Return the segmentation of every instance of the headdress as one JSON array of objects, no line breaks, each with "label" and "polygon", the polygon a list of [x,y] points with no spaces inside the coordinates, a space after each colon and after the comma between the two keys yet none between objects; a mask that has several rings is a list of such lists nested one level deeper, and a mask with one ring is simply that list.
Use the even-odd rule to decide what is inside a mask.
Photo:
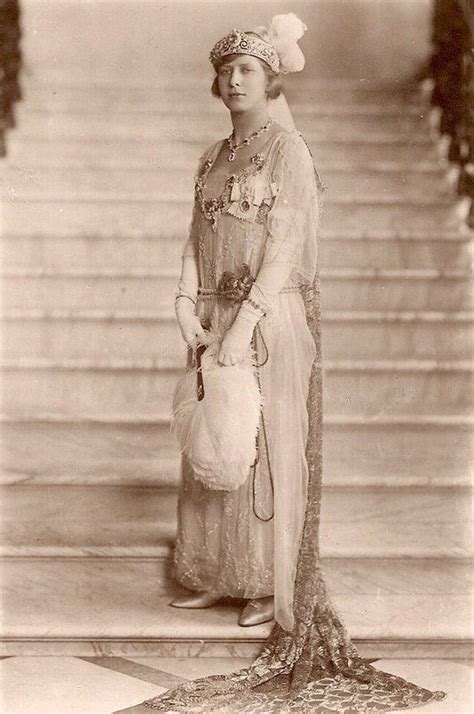
[{"label": "headdress", "polygon": [[303,22],[293,13],[273,17],[268,28],[258,27],[250,33],[235,29],[217,42],[211,52],[209,58],[212,64],[216,64],[221,58],[234,54],[244,54],[254,56],[266,62],[275,73],[288,73],[302,70],[305,62],[303,54],[297,43],[307,29]]},{"label": "headdress", "polygon": [[253,56],[261,59],[265,61],[275,73],[278,73],[280,68],[280,60],[276,49],[270,44],[259,37],[245,33],[237,29],[233,29],[230,33],[217,42],[210,54],[210,60],[213,65],[223,57],[235,54],[244,54]]}]

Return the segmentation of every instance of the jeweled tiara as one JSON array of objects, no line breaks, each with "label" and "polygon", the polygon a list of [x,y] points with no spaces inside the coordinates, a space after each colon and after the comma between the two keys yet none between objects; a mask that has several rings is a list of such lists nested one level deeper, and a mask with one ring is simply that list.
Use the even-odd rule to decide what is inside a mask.
[{"label": "jeweled tiara", "polygon": [[244,54],[253,56],[261,59],[266,62],[275,73],[279,73],[280,63],[280,59],[276,50],[272,45],[255,35],[251,35],[234,28],[232,31],[216,43],[211,52],[209,58],[212,64],[216,64],[223,57],[234,54]]}]

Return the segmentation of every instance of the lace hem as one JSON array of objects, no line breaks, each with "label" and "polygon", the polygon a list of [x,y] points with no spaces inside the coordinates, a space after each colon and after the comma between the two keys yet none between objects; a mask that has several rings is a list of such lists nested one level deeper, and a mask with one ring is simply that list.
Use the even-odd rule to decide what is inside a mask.
[{"label": "lace hem", "polygon": [[[294,686],[288,666],[282,666],[281,671],[272,674],[260,684],[249,685],[249,681],[259,677],[254,665],[231,675],[217,675],[185,683],[176,689],[144,702],[144,706],[153,710],[171,713],[185,711],[191,714],[260,714],[296,712],[300,714],[363,714],[416,708],[445,698],[445,693],[438,691],[433,692],[417,686],[401,678],[376,669],[360,657],[347,664],[350,671],[346,674],[323,671],[320,676],[302,687]],[[201,698],[205,691],[205,699]]]}]

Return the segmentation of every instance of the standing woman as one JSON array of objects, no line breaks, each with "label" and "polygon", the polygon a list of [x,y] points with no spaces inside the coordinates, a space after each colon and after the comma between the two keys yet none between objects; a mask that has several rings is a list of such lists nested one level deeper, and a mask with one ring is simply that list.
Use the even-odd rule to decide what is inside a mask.
[{"label": "standing woman", "polygon": [[[217,74],[212,88],[229,110],[233,126],[232,136],[211,146],[201,159],[196,182],[196,204],[190,236],[184,251],[182,276],[176,301],[178,319],[184,339],[191,348],[206,338],[202,325],[207,325],[220,346],[217,358],[222,370],[248,359],[252,337],[258,325],[256,348],[263,405],[261,426],[258,436],[259,463],[239,489],[230,491],[211,490],[198,480],[184,457],[183,479],[179,502],[178,535],[175,551],[175,574],[180,583],[196,593],[173,601],[174,607],[201,608],[211,606],[224,596],[248,599],[238,623],[244,626],[260,624],[274,617],[286,630],[293,627],[293,591],[307,495],[308,470],[305,453],[308,431],[307,399],[309,378],[317,349],[306,321],[302,291],[312,285],[316,272],[317,252],[318,184],[309,150],[297,131],[288,131],[270,117],[269,102],[279,96],[281,88],[279,55],[257,35],[235,31],[215,46],[210,57]],[[227,298],[226,285],[237,283],[251,288],[242,302]],[[300,37],[305,26],[294,16],[293,26]],[[304,60],[294,39],[298,69]]]},{"label": "standing woman", "polygon": [[409,708],[442,696],[375,669],[358,655],[328,598],[320,566],[318,542],[322,461],[321,345],[317,239],[321,183],[304,140],[296,130],[285,128],[271,117],[272,102],[281,93],[280,74],[301,69],[305,62],[297,43],[306,28],[293,13],[274,17],[268,29],[259,28],[252,32],[232,31],[214,46],[210,58],[216,72],[213,91],[229,109],[233,130],[229,138],[213,144],[202,156],[196,178],[196,197],[190,235],[184,251],[176,308],[181,334],[191,349],[189,367],[195,369],[199,345],[212,343],[223,380],[227,370],[251,358],[256,366],[263,404],[257,438],[257,458],[240,487],[222,491],[207,487],[184,455],[174,572],[179,582],[193,592],[172,602],[174,607],[205,608],[227,595],[248,600],[238,620],[243,627],[275,619],[276,623],[260,657],[247,670],[195,680],[146,702],[144,706],[163,711],[214,712],[359,712]]}]

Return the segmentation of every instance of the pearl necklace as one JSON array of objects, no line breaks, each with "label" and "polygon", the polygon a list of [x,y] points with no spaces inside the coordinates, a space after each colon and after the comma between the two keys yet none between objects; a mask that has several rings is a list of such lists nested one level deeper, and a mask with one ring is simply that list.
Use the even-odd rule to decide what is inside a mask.
[{"label": "pearl necklace", "polygon": [[245,146],[249,145],[252,141],[263,133],[267,131],[274,122],[271,118],[266,124],[254,132],[248,137],[238,144],[233,144],[233,133],[227,138],[227,142],[229,150],[229,154],[227,158],[228,162],[233,162],[235,160],[237,151]]}]

